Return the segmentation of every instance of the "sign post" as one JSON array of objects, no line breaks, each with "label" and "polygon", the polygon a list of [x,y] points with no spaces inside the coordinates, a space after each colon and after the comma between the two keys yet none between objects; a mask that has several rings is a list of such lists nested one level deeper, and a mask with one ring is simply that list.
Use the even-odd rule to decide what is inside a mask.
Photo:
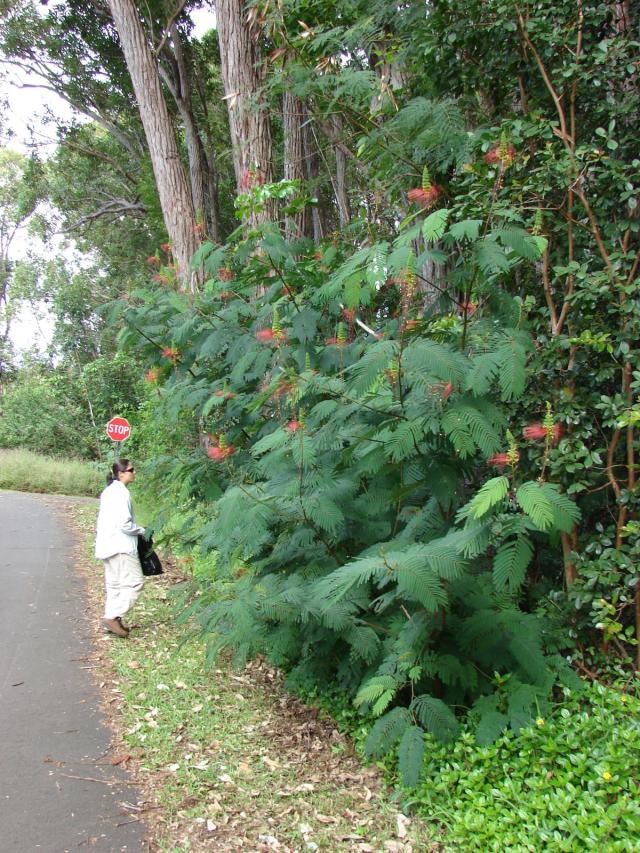
[{"label": "sign post", "polygon": [[121,443],[127,439],[131,433],[131,427],[128,421],[124,418],[118,417],[114,417],[106,424],[106,431],[109,438],[116,443],[114,449],[117,456],[119,454]]}]

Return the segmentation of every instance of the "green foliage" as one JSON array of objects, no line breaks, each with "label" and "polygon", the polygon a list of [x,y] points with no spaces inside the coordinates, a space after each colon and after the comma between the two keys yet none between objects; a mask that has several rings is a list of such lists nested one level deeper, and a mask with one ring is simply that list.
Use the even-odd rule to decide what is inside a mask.
[{"label": "green foliage", "polygon": [[[497,705],[477,701],[492,696],[496,686],[486,673],[514,674],[514,686],[547,696],[563,668],[558,660],[544,657],[542,622],[517,606],[533,547],[531,535],[560,530],[579,515],[572,502],[549,484],[521,481],[519,473],[490,478],[485,461],[505,446],[506,404],[522,393],[524,372],[532,347],[526,328],[475,321],[453,339],[442,340],[437,329],[406,334],[398,317],[419,294],[403,295],[404,308],[397,309],[377,276],[386,263],[411,282],[411,253],[404,252],[402,233],[391,247],[382,244],[350,254],[345,249],[303,254],[267,225],[262,232],[236,238],[223,249],[204,248],[199,259],[212,275],[204,291],[189,301],[175,293],[136,292],[137,307],[113,304],[114,322],[124,323],[122,338],[157,377],[157,402],[149,413],[166,425],[190,422],[173,448],[165,445],[146,473],[163,498],[191,503],[182,532],[205,555],[215,553],[216,574],[198,577],[199,593],[187,612],[200,621],[212,657],[229,647],[239,663],[260,652],[289,671],[291,682],[313,686],[330,679],[347,691],[364,714],[380,717],[368,749],[377,754],[397,745],[404,779],[416,784],[424,732],[446,741],[457,735],[459,709],[474,705],[481,727]],[[354,308],[363,325],[344,314],[354,276],[361,282]],[[503,726],[514,726],[533,712],[530,703],[504,716]],[[449,218],[431,222],[444,235]],[[476,365],[491,356],[490,372]],[[541,508],[553,507],[549,521]]]},{"label": "green foliage", "polygon": [[42,363],[20,369],[0,399],[0,447],[28,449],[36,453],[90,459],[109,458],[113,445],[106,435],[104,426],[112,416],[132,416],[136,412],[142,393],[139,371],[134,362],[122,355],[114,358],[96,358],[79,371],[71,366],[54,368]]},{"label": "green foliage", "polygon": [[[224,245],[205,244],[197,255],[207,279],[195,295],[176,292],[167,255],[153,285],[139,268],[139,248],[159,232],[157,201],[147,159],[137,163],[134,178],[109,172],[109,187],[139,191],[149,217],[102,258],[112,277],[124,269],[131,294],[111,306],[110,325],[155,379],[143,408],[140,451],[149,455],[148,481],[156,489],[159,521],[181,517],[178,535],[216,563],[216,576],[202,572],[189,614],[199,619],[211,655],[230,647],[239,661],[263,653],[288,671],[291,683],[338,685],[380,723],[371,751],[402,747],[403,774],[416,780],[417,728],[445,740],[467,712],[480,743],[521,729],[544,708],[556,686],[571,677],[560,653],[598,638],[626,655],[640,636],[634,617],[638,576],[637,481],[640,312],[638,308],[637,32],[604,3],[522,5],[514,0],[394,6],[381,2],[266,4],[259,21],[274,49],[266,63],[263,96],[275,108],[284,88],[298,96],[307,111],[306,181],[258,184],[237,202],[246,216],[282,203],[277,215],[308,217],[303,232],[331,238],[286,242],[276,220],[253,231],[238,229]],[[51,176],[62,206],[66,176],[83,167],[67,216],[82,207],[99,174],[67,151]],[[113,148],[92,125],[71,135],[70,141],[89,142],[112,161]],[[60,305],[72,317],[87,291],[80,280]],[[85,55],[80,44],[68,57],[73,66]],[[120,106],[127,81],[110,96]],[[93,91],[84,72],[76,84]]]},{"label": "green foliage", "polygon": [[408,796],[407,805],[427,819],[435,819],[446,831],[446,848],[474,851],[511,850],[536,852],[540,850],[571,851],[580,849],[634,851],[640,828],[640,814],[634,781],[639,771],[640,731],[638,724],[639,703],[636,682],[622,692],[596,684],[579,694],[566,692],[561,702],[516,735],[496,736],[501,728],[498,711],[494,716],[498,723],[479,747],[467,730],[455,744],[443,747],[428,737],[421,784]]}]

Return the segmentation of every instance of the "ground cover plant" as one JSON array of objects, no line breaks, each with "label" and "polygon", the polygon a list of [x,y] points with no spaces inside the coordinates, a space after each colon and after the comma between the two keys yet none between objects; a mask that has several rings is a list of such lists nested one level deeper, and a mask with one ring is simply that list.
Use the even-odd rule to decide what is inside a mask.
[{"label": "ground cover plant", "polygon": [[492,851],[579,851],[587,849],[606,851],[635,851],[640,831],[640,809],[638,799],[640,716],[637,679],[630,683],[619,682],[615,687],[594,683],[583,693],[566,695],[548,716],[540,717],[517,735],[504,735],[491,745],[479,747],[468,731],[450,748],[430,742],[423,780],[408,799],[417,813],[436,821],[445,828],[446,850]]}]

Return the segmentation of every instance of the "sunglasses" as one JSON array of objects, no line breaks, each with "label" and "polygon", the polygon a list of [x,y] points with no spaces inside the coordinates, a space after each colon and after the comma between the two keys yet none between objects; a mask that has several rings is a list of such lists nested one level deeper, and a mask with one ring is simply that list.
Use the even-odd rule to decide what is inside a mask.
[{"label": "sunglasses", "polygon": [[125,473],[134,473],[136,468],[132,467],[130,468],[125,469]]}]

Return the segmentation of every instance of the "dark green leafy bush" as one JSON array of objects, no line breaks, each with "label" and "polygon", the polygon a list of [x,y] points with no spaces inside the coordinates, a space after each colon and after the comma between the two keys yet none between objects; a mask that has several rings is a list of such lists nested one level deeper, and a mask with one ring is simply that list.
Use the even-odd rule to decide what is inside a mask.
[{"label": "dark green leafy bush", "polygon": [[[288,245],[269,227],[262,236],[219,250],[205,248],[200,255],[213,277],[195,304],[175,294],[138,293],[139,306],[125,308],[125,320],[146,332],[144,346],[135,332],[126,336],[152,364],[150,378],[162,383],[165,416],[178,423],[198,412],[203,437],[155,460],[156,475],[180,483],[181,497],[207,507],[191,536],[218,559],[215,583],[192,606],[209,638],[211,655],[231,646],[239,662],[261,652],[289,671],[291,681],[311,685],[335,681],[352,694],[358,706],[380,718],[368,744],[373,755],[397,746],[406,780],[417,780],[425,730],[445,741],[456,735],[458,711],[474,707],[480,720],[479,737],[496,736],[507,725],[517,732],[547,700],[555,683],[573,675],[560,657],[544,654],[545,621],[521,608],[521,592],[535,543],[558,531],[569,531],[580,516],[574,503],[545,477],[530,480],[520,469],[515,441],[506,430],[508,409],[523,393],[532,344],[523,304],[502,297],[495,319],[487,312],[477,319],[407,323],[409,306],[419,297],[410,234],[344,259],[341,249],[329,245],[319,257],[302,254],[304,247]],[[486,277],[486,291],[498,290],[498,280],[543,251],[543,239],[500,226],[482,236],[468,236],[467,257]],[[460,225],[447,226],[447,211],[437,211],[421,225],[422,239],[453,244]],[[511,673],[504,708],[495,691],[498,673]],[[551,414],[543,436],[549,448],[555,438]],[[508,469],[503,476],[491,476],[491,465]],[[363,309],[374,329],[358,319]]]}]

